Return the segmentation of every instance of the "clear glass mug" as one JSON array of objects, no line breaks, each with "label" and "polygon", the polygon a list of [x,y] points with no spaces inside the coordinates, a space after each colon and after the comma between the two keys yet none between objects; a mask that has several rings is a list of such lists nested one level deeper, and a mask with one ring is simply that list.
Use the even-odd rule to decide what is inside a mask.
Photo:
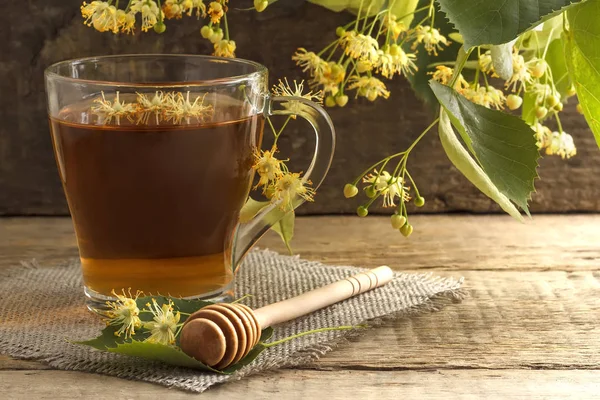
[{"label": "clear glass mug", "polygon": [[[239,223],[239,214],[249,194],[253,179],[253,153],[261,145],[265,117],[273,115],[298,115],[308,120],[317,135],[312,162],[304,175],[317,189],[329,169],[335,146],[335,132],[329,116],[319,105],[302,98],[269,96],[267,68],[257,63],[244,60],[191,55],[119,55],[65,61],[50,66],[45,72],[47,98],[53,145],[59,172],[73,221],[80,254],[85,294],[91,309],[102,309],[106,301],[112,299],[111,290],[140,290],[145,293],[228,301],[233,297],[233,277],[247,251],[283,214],[277,203],[265,208],[249,222]],[[304,200],[295,198],[292,207],[297,208]]]}]

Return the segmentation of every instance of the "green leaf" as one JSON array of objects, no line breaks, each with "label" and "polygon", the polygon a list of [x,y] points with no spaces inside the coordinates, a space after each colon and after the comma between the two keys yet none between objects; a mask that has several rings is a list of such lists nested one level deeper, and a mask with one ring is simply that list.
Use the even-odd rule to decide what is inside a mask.
[{"label": "green leaf", "polygon": [[269,201],[259,201],[253,200],[250,196],[247,201],[241,209],[239,219],[241,223],[246,223],[253,219],[258,213],[271,204]]},{"label": "green leaf", "polygon": [[547,20],[521,35],[519,39],[519,48],[522,50],[536,51],[544,49],[547,42],[559,38],[563,29],[562,27],[563,23],[563,13]]},{"label": "green leaf", "polygon": [[440,119],[438,127],[439,134],[442,145],[449,159],[456,168],[472,183],[483,193],[500,205],[502,209],[516,219],[522,222],[522,217],[518,210],[505,195],[501,193],[482,169],[472,158],[456,136],[452,128],[450,120],[446,111],[442,108],[440,114]]},{"label": "green leaf", "polygon": [[506,0],[502,1],[482,0],[437,0],[450,21],[464,37],[466,49],[479,45],[490,44],[495,45],[509,42],[514,39],[520,34],[535,26],[540,22],[551,18],[560,13],[562,9],[580,1],[564,0]]},{"label": "green leaf", "polygon": [[293,210],[286,213],[272,228],[274,231],[278,233],[284,242],[290,254],[293,254],[290,243],[293,237],[294,231],[295,213]]},{"label": "green leaf", "polygon": [[[410,83],[418,98],[422,100],[434,110],[437,110],[438,104],[437,100],[428,83],[431,78],[431,73],[435,71],[435,67],[430,64],[439,65],[455,61],[458,51],[461,46],[460,42],[454,41],[449,46],[438,52],[438,56],[430,55],[425,51],[421,49],[415,62],[418,68],[414,74],[406,76]],[[435,26],[443,36],[448,36],[455,30],[452,26],[446,19],[444,14],[436,8],[435,15]],[[407,40],[403,46],[404,51],[411,53],[411,45]],[[430,0],[420,0],[418,7],[423,7],[429,4]]]},{"label": "green leaf", "polygon": [[[354,14],[357,14],[361,5],[361,0],[308,0],[308,2],[321,6],[335,12],[348,11]],[[363,1],[363,7],[360,14],[365,14],[368,8],[369,15],[373,15],[379,12],[386,3],[386,0],[371,0],[371,2],[367,1]],[[406,0],[399,0],[404,1]]]},{"label": "green leaf", "polygon": [[441,104],[448,112],[452,122],[483,169],[498,190],[529,214],[527,203],[534,189],[534,180],[537,176],[536,168],[539,155],[532,129],[520,118],[495,110],[489,109],[471,102],[449,87],[432,80],[431,86]]},{"label": "green leaf", "polygon": [[573,86],[573,84],[568,71],[564,48],[564,44],[562,38],[560,38],[552,41],[549,45],[545,59],[552,72],[552,77],[556,88],[563,100],[567,98],[569,89]]},{"label": "green leaf", "polygon": [[408,28],[412,22],[414,18],[414,11],[416,10],[419,0],[393,0],[387,2],[391,4],[390,12],[398,18],[401,18],[397,21],[402,23]]},{"label": "green leaf", "polygon": [[574,8],[570,9],[567,14],[570,29],[567,35],[566,50],[567,64],[571,78],[576,88],[579,102],[583,110],[584,115],[595,137],[597,143],[600,147],[600,25],[597,20],[600,15],[600,0],[590,0]]},{"label": "green leaf", "polygon": [[491,52],[492,64],[497,75],[503,79],[507,80],[511,78],[513,73],[512,52],[514,41],[505,44],[497,45],[492,46],[490,52]]}]

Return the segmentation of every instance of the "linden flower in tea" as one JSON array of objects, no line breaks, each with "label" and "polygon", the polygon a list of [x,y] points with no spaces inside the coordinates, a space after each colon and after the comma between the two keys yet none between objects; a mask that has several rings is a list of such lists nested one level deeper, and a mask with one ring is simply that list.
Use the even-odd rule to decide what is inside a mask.
[{"label": "linden flower in tea", "polygon": [[180,312],[173,313],[173,304],[171,300],[166,304],[159,306],[155,299],[152,299],[152,304],[148,303],[146,305],[154,316],[153,320],[144,324],[144,328],[150,331],[151,335],[145,340],[151,343],[156,343],[170,345],[175,344],[176,332],[179,325],[180,316]]},{"label": "linden flower in tea", "polygon": [[93,101],[99,105],[91,107],[91,110],[94,114],[98,115],[101,120],[99,123],[110,124],[113,119],[114,118],[118,126],[120,123],[121,117],[125,117],[133,122],[133,116],[137,111],[136,105],[130,103],[120,102],[119,97],[119,91],[117,91],[113,102],[107,101],[104,92],[101,93],[102,99],[96,99]]},{"label": "linden flower in tea", "polygon": [[135,334],[135,329],[141,327],[142,325],[139,315],[140,311],[137,305],[136,300],[141,293],[138,291],[133,299],[130,292],[128,297],[123,289],[123,294],[117,294],[113,289],[112,293],[118,300],[114,302],[107,302],[106,304],[111,309],[106,312],[106,316],[108,319],[106,322],[107,325],[120,326],[119,330],[115,332],[115,336],[121,336],[121,334],[125,334],[125,340]]}]

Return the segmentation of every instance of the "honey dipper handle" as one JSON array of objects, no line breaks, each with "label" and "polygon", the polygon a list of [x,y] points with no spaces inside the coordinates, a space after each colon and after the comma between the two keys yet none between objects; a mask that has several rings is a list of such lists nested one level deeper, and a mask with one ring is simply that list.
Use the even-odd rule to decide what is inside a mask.
[{"label": "honey dipper handle", "polygon": [[374,269],[352,276],[292,298],[268,305],[254,311],[254,313],[262,329],[266,327],[294,319],[351,297],[365,292],[385,284],[392,280],[393,276],[393,272],[388,266],[381,266]]}]

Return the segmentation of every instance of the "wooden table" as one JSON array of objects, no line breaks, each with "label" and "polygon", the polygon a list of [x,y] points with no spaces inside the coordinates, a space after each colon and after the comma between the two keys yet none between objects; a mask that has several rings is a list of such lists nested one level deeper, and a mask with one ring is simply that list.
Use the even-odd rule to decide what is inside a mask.
[{"label": "wooden table", "polygon": [[[408,272],[429,272],[446,276],[463,277],[471,296],[462,303],[445,308],[440,312],[397,321],[371,331],[362,338],[342,346],[309,366],[264,374],[214,388],[204,393],[201,399],[298,398],[448,399],[473,398],[600,398],[600,215],[537,216],[523,225],[503,216],[450,216],[413,216],[415,231],[409,241],[391,229],[388,217],[313,217],[299,218],[294,245],[296,252],[303,257],[334,264],[372,267],[383,264]],[[53,370],[38,362],[16,360],[0,355],[0,397],[41,399],[120,398],[137,399],[152,397],[163,399],[187,398],[195,395],[150,384],[85,373]],[[15,265],[21,260],[35,257],[42,263],[50,264],[77,254],[71,222],[66,218],[0,218],[0,269]],[[270,234],[261,241],[260,246],[284,251],[276,236]]]}]

